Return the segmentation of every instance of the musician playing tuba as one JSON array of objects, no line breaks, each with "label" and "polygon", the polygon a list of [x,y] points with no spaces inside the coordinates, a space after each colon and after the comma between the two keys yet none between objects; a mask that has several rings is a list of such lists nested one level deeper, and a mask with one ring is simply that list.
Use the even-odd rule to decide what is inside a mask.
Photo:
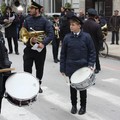
[{"label": "musician playing tuba", "polygon": [[59,48],[60,40],[59,33],[60,29],[59,26],[60,28],[59,23],[59,15],[55,14],[53,16],[53,22],[54,34],[54,38],[52,42],[52,46],[53,58],[55,63],[59,62],[58,55]]},{"label": "musician playing tuba", "polygon": [[[40,87],[39,92],[40,93],[44,92],[43,91],[41,87],[43,74],[44,70],[44,66],[46,55],[46,47],[52,40],[54,35],[53,33],[53,29],[51,24],[46,18],[42,16],[40,11],[42,7],[41,5],[33,1],[32,0],[30,7],[30,16],[25,19],[24,22],[23,26],[27,29],[28,33],[28,41],[26,42],[26,46],[24,50],[23,61],[24,67],[24,71],[27,72],[32,73],[32,72],[33,63],[35,63],[36,72],[36,76],[39,80]],[[40,31],[44,31],[46,34],[46,38],[45,36],[41,42],[38,42],[38,35],[36,35],[40,33]],[[30,42],[30,40],[32,44],[34,44],[35,45],[31,46]],[[35,50],[34,48],[39,48]],[[41,50],[42,51],[37,51],[37,50]],[[23,38],[24,39],[25,35]],[[30,37],[31,36],[33,37]]]}]

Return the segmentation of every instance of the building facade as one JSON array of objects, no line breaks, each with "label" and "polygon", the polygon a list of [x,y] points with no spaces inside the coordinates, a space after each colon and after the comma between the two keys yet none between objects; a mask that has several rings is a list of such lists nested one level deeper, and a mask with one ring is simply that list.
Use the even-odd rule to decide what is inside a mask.
[{"label": "building facade", "polygon": [[[102,10],[106,17],[108,17],[112,15],[114,10],[117,9],[120,11],[120,6],[119,8],[120,2],[120,0],[33,0],[42,5],[43,5],[46,13],[60,13],[60,9],[62,5],[63,7],[67,2],[71,3],[72,7],[75,11],[76,13],[80,13],[79,12],[80,9],[84,10],[85,14],[87,10],[87,9],[93,7],[91,8],[95,8],[98,12],[99,14],[101,10]],[[23,7],[26,7],[30,5],[31,1],[32,0],[19,0]],[[6,4],[9,4],[10,5],[14,3],[14,1],[17,1],[15,0],[4,0]],[[0,0],[1,1],[3,0]]]}]

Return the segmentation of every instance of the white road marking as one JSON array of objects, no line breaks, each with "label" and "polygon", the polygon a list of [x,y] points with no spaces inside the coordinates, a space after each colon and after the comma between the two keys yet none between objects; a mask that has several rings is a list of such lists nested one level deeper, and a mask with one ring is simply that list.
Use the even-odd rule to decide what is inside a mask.
[{"label": "white road marking", "polygon": [[10,103],[5,99],[3,99],[2,109],[2,113],[1,114],[5,119],[10,120],[42,120],[39,118],[34,114],[33,114],[24,108],[23,107],[19,107],[15,106]]},{"label": "white road marking", "polygon": [[103,68],[114,71],[120,72],[120,68],[111,66],[104,64],[106,65],[102,65]]},{"label": "white road marking", "polygon": [[[53,91],[48,88],[46,91],[44,89],[44,94],[42,94],[42,97],[47,101],[48,101],[53,104],[60,107],[62,109],[71,114],[69,115],[73,115],[70,113],[71,105],[71,104],[68,97],[68,99],[66,98],[64,98],[54,91]],[[94,112],[90,111],[86,111],[88,112],[86,114],[81,116],[76,114],[72,116],[77,117],[75,118],[82,120],[80,119],[85,120],[105,120],[105,118],[103,118],[98,115],[93,111]]]},{"label": "white road marking", "polygon": [[120,83],[120,79],[113,78],[109,78],[107,79],[102,79],[102,81],[112,83],[112,84],[119,85]]},{"label": "white road marking", "polygon": [[[4,119],[10,120],[14,120],[12,119],[19,120],[42,120],[39,118],[34,114],[22,107],[18,107],[11,104],[5,99],[3,100],[2,109],[2,116],[6,118]],[[61,95],[50,89],[45,86],[43,87],[42,87],[44,91],[43,95],[42,93],[41,96],[42,97],[47,101],[48,101],[53,104],[59,107],[70,114],[71,116],[72,114],[70,113],[71,105],[69,98],[66,98]],[[120,97],[113,95],[104,91],[97,89],[99,88],[91,87],[90,89],[89,87],[88,94],[93,95],[96,97],[100,97],[100,98],[110,102],[111,103],[117,106],[120,106]],[[105,116],[99,116],[99,112],[98,115],[95,111],[87,110],[87,113],[86,114],[81,116],[76,114],[77,115],[72,115],[76,118],[80,120],[82,119],[83,120],[106,120]]]},{"label": "white road marking", "polygon": [[94,96],[99,97],[102,99],[104,99],[109,102],[117,106],[120,106],[120,97],[113,95],[104,91],[100,90],[99,89],[94,87],[95,88],[91,87],[88,91],[88,93]]}]

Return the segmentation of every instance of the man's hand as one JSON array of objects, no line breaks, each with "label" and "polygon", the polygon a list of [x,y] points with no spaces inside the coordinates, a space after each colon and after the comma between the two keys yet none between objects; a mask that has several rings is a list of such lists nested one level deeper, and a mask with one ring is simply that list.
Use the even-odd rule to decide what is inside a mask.
[{"label": "man's hand", "polygon": [[61,72],[62,75],[65,76],[65,73]]},{"label": "man's hand", "polygon": [[38,48],[44,49],[42,48],[44,48],[44,44],[40,43],[38,44]]},{"label": "man's hand", "polygon": [[9,20],[8,19],[4,19],[4,21],[5,23],[9,23]]},{"label": "man's hand", "polygon": [[93,71],[94,71],[94,67],[90,66],[87,67],[89,68]]}]

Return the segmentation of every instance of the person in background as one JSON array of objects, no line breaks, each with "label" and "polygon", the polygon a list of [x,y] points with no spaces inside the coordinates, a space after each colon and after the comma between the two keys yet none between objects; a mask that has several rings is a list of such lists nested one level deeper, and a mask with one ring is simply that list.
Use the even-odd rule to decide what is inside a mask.
[{"label": "person in background", "polygon": [[[83,23],[81,19],[80,19],[76,16],[72,16],[70,19],[70,27],[71,33],[67,34],[64,38],[61,51],[60,58],[60,72],[64,75],[68,76],[69,78],[70,79],[73,73],[77,70],[83,67],[88,67],[93,70],[95,62],[96,55],[95,50],[94,44],[92,39],[90,35],[89,34],[84,32],[81,30],[81,26]],[[82,90],[84,91],[79,91],[80,95],[80,108],[78,112],[79,115],[85,114],[86,110],[87,94],[87,90]],[[70,85],[70,94],[71,102],[72,106],[71,111],[72,114],[76,114],[77,112],[77,90]]]},{"label": "person in background", "polygon": [[[40,87],[39,89],[39,93],[42,93],[43,91],[41,87],[43,74],[44,70],[44,66],[46,55],[46,47],[51,41],[52,39],[53,41],[54,33],[53,28],[51,23],[44,17],[41,14],[40,10],[42,6],[37,3],[33,1],[31,2],[30,11],[30,16],[25,19],[24,22],[23,26],[27,29],[28,32],[33,31],[31,32],[40,31],[44,31],[46,35],[45,37],[43,32],[43,37],[41,42],[38,42],[38,39],[40,39],[36,36],[34,36],[30,38],[29,39],[26,44],[26,46],[24,50],[23,61],[24,71],[27,72],[32,73],[33,62],[34,63],[35,63],[36,72],[36,76],[39,80]],[[35,46],[35,50],[34,48]]]},{"label": "person in background", "polygon": [[85,17],[83,10],[80,10],[79,12],[79,16],[78,16],[84,23]]},{"label": "person in background", "polygon": [[61,16],[60,14],[61,17],[65,15],[65,7],[62,6],[61,9]]},{"label": "person in background", "polygon": [[103,37],[104,37],[102,33],[101,27],[95,20],[96,15],[97,17],[97,11],[95,9],[91,8],[89,8],[87,12],[88,12],[88,19],[85,21],[83,26],[81,27],[83,27],[83,31],[89,33],[91,36],[93,40],[95,46],[96,52],[96,60],[95,69],[95,73],[99,73],[99,72],[101,69],[99,58],[99,50],[102,40],[103,42]]},{"label": "person in background", "polygon": [[12,40],[13,38],[14,46],[14,50],[16,55],[19,55],[18,46],[18,38],[17,29],[18,19],[16,15],[12,12],[12,8],[9,6],[7,6],[5,10],[5,15],[3,15],[3,18],[2,23],[4,26],[5,32],[5,36],[7,39],[9,51],[9,54],[12,54],[13,53]]},{"label": "person in background", "polygon": [[[18,16],[18,41],[20,37],[19,34],[21,28],[22,28],[24,20],[24,15],[23,17],[22,11],[18,11],[17,18]],[[21,40],[20,39],[20,41],[21,41]]]},{"label": "person in background", "polygon": [[71,10],[70,8],[66,8],[65,11],[65,15],[60,18],[60,40],[63,41],[64,37],[67,33],[70,33],[70,26],[69,28],[70,24],[69,26],[69,20],[74,14]]},{"label": "person in background", "polygon": [[52,42],[52,50],[54,62],[57,63],[59,62],[58,56],[59,48],[60,41],[59,30],[60,32],[59,23],[59,15],[55,14],[53,16],[53,23],[54,35],[55,33],[54,38]]},{"label": "person in background", "polygon": [[110,28],[112,32],[111,44],[114,44],[115,42],[115,35],[116,37],[116,45],[119,45],[119,41],[118,43],[119,39],[119,32],[120,24],[120,20],[119,11],[118,10],[114,10],[114,15],[110,17],[109,23],[110,27]]}]

